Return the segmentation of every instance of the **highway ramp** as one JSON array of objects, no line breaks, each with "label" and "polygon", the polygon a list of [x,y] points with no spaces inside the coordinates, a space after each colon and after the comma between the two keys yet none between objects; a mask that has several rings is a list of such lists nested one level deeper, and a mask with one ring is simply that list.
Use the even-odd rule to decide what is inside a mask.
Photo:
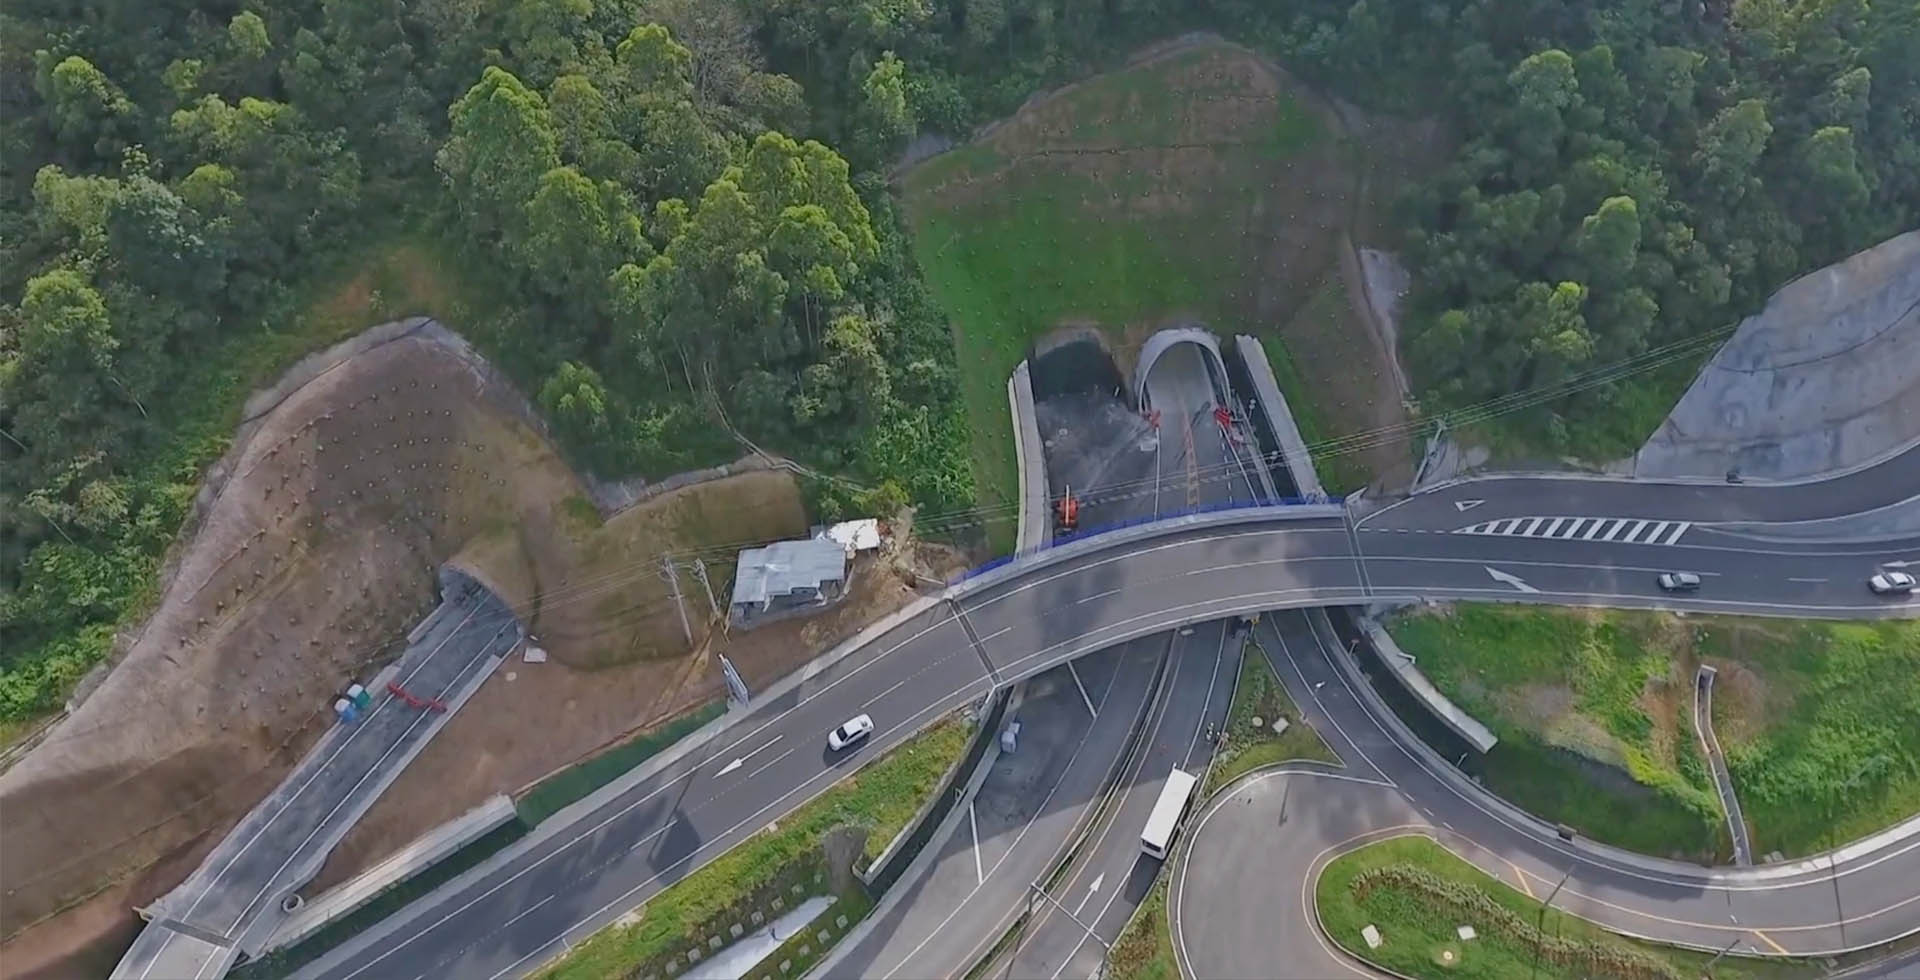
[{"label": "highway ramp", "polygon": [[[196,980],[221,976],[242,954],[255,955],[288,910],[282,904],[315,875],[338,842],[522,637],[517,618],[493,594],[457,572],[443,572],[443,602],[429,615],[402,656],[369,686],[374,704],[357,722],[332,726],[272,793],[245,816],[183,883],[140,912],[149,922],[112,975],[129,980]],[[414,697],[441,707],[417,706],[387,688],[389,680]]]}]

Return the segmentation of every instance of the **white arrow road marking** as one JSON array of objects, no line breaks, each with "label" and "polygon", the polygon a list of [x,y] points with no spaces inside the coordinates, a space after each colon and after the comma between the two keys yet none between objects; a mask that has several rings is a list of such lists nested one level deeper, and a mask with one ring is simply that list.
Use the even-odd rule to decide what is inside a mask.
[{"label": "white arrow road marking", "polygon": [[1882,562],[1881,565],[1887,568],[1904,569],[1914,564],[1913,562],[1903,560],[1897,561]]},{"label": "white arrow road marking", "polygon": [[1075,916],[1079,915],[1086,905],[1089,900],[1098,892],[1104,881],[1104,871],[1090,883],[1088,893],[1083,898],[1074,911]]},{"label": "white arrow road marking", "polygon": [[1490,567],[1485,567],[1486,571],[1493,580],[1511,585],[1521,592],[1532,594],[1539,593],[1540,590],[1529,585],[1515,575]]},{"label": "white arrow road marking", "polygon": [[732,760],[715,773],[716,777],[726,775],[742,767],[747,759],[770,747],[779,741],[785,735],[776,735],[772,740],[756,749]]},{"label": "white arrow road marking", "polygon": [[1485,499],[1471,499],[1467,500],[1454,501],[1453,504],[1458,512],[1464,512],[1485,503]]}]

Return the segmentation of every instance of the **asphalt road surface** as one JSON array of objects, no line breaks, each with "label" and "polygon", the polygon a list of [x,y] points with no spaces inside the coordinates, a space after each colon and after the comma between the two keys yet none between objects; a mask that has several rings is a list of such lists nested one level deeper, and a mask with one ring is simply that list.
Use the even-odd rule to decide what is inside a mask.
[{"label": "asphalt road surface", "polygon": [[1624,933],[1711,950],[1734,944],[1734,952],[1752,955],[1816,955],[1886,942],[1912,930],[1920,916],[1920,896],[1912,886],[1916,841],[1825,859],[1759,868],[1707,869],[1558,840],[1549,828],[1491,800],[1417,740],[1410,740],[1339,659],[1345,656],[1320,611],[1279,614],[1261,625],[1278,673],[1310,722],[1347,764],[1341,771],[1258,774],[1216,798],[1189,828],[1189,851],[1171,888],[1170,907],[1178,951],[1190,976],[1269,977],[1278,956],[1307,975],[1339,977],[1355,969],[1316,934],[1308,920],[1312,881],[1338,848],[1409,831],[1430,834],[1490,874],[1542,898],[1566,877],[1554,905]]},{"label": "asphalt road surface", "polygon": [[1231,622],[1216,622],[1197,627],[1177,652],[1169,689],[1143,735],[1142,750],[1130,761],[1104,819],[1069,873],[1049,889],[1050,900],[1038,900],[1015,948],[987,976],[1085,980],[1096,976],[1105,959],[1105,949],[1115,940],[1149,892],[1163,864],[1142,852],[1140,835],[1171,770],[1178,767],[1203,780],[1215,747],[1208,735],[1223,726],[1241,656],[1241,635]]},{"label": "asphalt road surface", "polygon": [[1034,679],[1016,715],[1024,722],[1019,746],[1013,754],[1002,754],[974,797],[967,818],[944,844],[941,856],[922,878],[899,885],[908,891],[834,967],[832,977],[915,978],[962,975],[1013,922],[1036,869],[1051,866],[1088,818],[1086,808],[1115,773],[1120,750],[1148,707],[1154,681],[1171,646],[1167,635],[1156,635],[1087,657]]},{"label": "asphalt road surface", "polygon": [[[1454,534],[1456,527],[1409,527],[1372,517],[1356,532],[1337,509],[1293,508],[1219,514],[1077,542],[992,572],[884,634],[782,698],[760,703],[707,753],[696,753],[470,887],[429,897],[380,948],[327,959],[310,972],[323,977],[501,976],[526,972],[570,939],[579,939],[834,782],[852,762],[825,754],[822,733],[852,713],[869,711],[881,730],[861,752],[877,754],[958,703],[1084,654],[1182,625],[1267,609],[1352,603],[1388,597],[1522,601],[1836,617],[1913,615],[1911,601],[1869,596],[1862,580],[1880,562],[1920,560],[1920,537],[1872,544],[1739,547],[1672,533],[1584,537]],[[1710,882],[1648,883],[1629,875],[1597,881],[1589,895],[1659,916],[1714,892]],[[1833,948],[1839,930],[1817,909],[1772,906],[1742,890],[1769,936],[1795,950]],[[1529,859],[1546,873],[1567,857],[1554,843],[1508,828],[1483,846]],[[1477,812],[1480,804],[1444,788],[1445,781],[1411,768],[1395,784],[1430,806]],[[1920,920],[1920,901],[1847,924],[1847,946]],[[1705,580],[1698,594],[1662,595],[1652,576],[1666,570],[1695,571]],[[1884,905],[1879,879],[1863,866],[1848,916]],[[1730,493],[1802,492],[1825,497],[1824,485],[1784,491],[1755,487],[1690,489]],[[1366,757],[1407,759],[1406,750],[1391,741]],[[717,770],[749,752],[748,766],[723,777]],[[1885,858],[1885,869],[1912,869],[1914,860]]]},{"label": "asphalt road surface", "polygon": [[[112,974],[132,980],[183,980],[222,975],[243,948],[251,952],[285,916],[278,901],[312,878],[328,854],[390,782],[446,721],[448,714],[411,706],[387,690],[374,690],[372,708],[354,724],[335,726],[279,787],[241,820],[188,879],[148,908],[152,919]],[[394,679],[415,696],[449,703],[483,683],[487,669],[518,642],[520,634],[513,612],[483,589],[472,587],[449,595],[396,664]]]},{"label": "asphalt road surface", "polygon": [[1920,446],[1876,464],[1826,481],[1784,484],[1741,484],[1641,481],[1602,477],[1533,476],[1487,477],[1439,486],[1366,516],[1362,527],[1449,530],[1497,519],[1567,516],[1654,519],[1700,524],[1757,522],[1790,523],[1860,514],[1906,500],[1920,490]]}]

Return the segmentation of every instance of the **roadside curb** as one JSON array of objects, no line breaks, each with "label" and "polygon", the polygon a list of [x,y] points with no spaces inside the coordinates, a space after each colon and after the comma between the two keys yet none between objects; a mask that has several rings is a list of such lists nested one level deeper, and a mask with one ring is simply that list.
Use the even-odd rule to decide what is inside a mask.
[{"label": "roadside curb", "polygon": [[[975,765],[955,802],[914,858],[883,894],[881,899],[860,922],[835,945],[833,951],[813,966],[801,979],[831,976],[845,956],[878,927],[878,923],[898,906],[911,886],[924,877],[938,859],[946,843],[957,830],[964,806],[971,803],[1001,755],[998,736],[990,736],[989,747]],[[1016,711],[1024,701],[1027,685],[1023,680],[1011,689],[1002,719]],[[911,822],[901,833],[912,828]]]},{"label": "roadside curb", "polygon": [[[1031,883],[1050,882],[1069,870],[1095,827],[1099,826],[1112,805],[1125,773],[1142,751],[1147,722],[1164,707],[1161,703],[1174,672],[1175,657],[1168,651],[1162,657],[1148,694],[1128,731],[1127,739],[1100,788],[1097,800],[1084,811],[1041,873],[1031,878]],[[1016,915],[968,967],[968,975],[976,974],[985,966],[996,962],[1018,949],[1018,941],[1010,950],[1006,943],[1023,931],[1030,913],[1025,911]]]},{"label": "roadside curb", "polygon": [[[1920,837],[1920,815],[1831,851],[1785,862],[1748,868],[1701,865],[1652,857],[1581,837],[1570,843],[1558,839],[1554,825],[1521,809],[1470,780],[1410,730],[1378,694],[1342,643],[1333,643],[1329,654],[1332,661],[1416,763],[1447,784],[1455,793],[1516,830],[1531,834],[1560,852],[1589,863],[1674,884],[1711,887],[1738,886],[1803,875],[1827,873],[1832,863],[1845,862],[1910,838]],[[1324,606],[1307,612],[1326,617]]]},{"label": "roadside curb", "polygon": [[[412,924],[437,905],[435,900],[454,895],[506,867],[667,768],[708,745],[751,714],[732,710],[690,733],[601,788],[549,816],[519,840],[384,919],[338,945],[297,972],[297,976],[317,975],[322,967],[358,953]],[[942,602],[939,597],[922,598],[872,624],[780,680],[759,695],[760,699],[778,699],[866,647],[874,638]]]}]

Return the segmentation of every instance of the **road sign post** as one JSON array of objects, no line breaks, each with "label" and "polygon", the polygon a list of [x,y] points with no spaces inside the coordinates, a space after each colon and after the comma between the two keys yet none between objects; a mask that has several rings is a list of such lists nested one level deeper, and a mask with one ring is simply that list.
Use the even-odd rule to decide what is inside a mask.
[{"label": "road sign post", "polygon": [[747,707],[750,703],[750,693],[734,665],[724,654],[716,654],[722,669],[723,675],[731,699],[736,701],[743,707]]}]

